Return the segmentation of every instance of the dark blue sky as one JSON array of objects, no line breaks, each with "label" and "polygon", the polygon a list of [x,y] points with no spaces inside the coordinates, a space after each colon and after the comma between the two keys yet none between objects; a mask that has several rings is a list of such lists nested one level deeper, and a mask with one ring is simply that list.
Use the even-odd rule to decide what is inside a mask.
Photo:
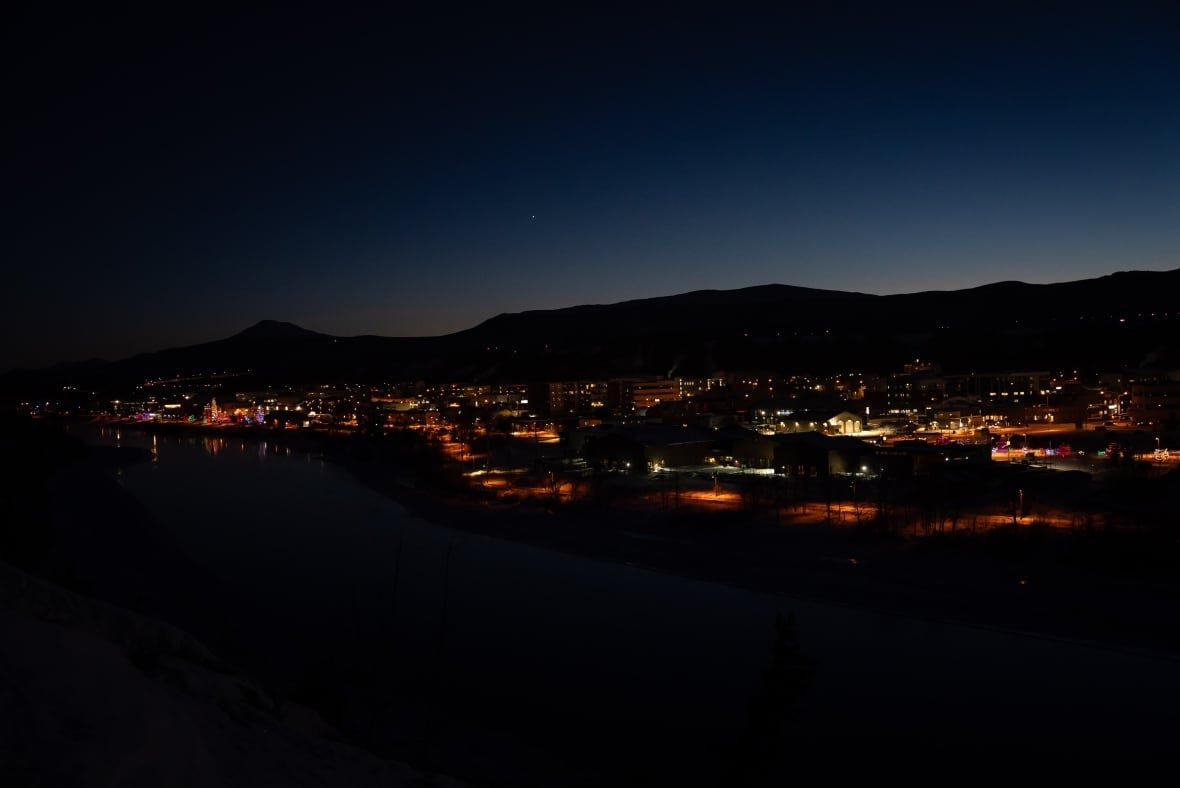
[{"label": "dark blue sky", "polygon": [[871,10],[882,4],[813,3],[769,15],[724,7],[686,12],[682,5],[538,12],[507,4],[445,14],[424,10],[383,15],[191,8],[188,18],[158,14],[27,15],[8,27],[5,42],[5,171],[10,193],[0,368],[134,352],[219,338],[267,317],[333,333],[428,334],[459,330],[501,312],[777,282],[879,293],[964,287],[1005,279],[1045,282],[1180,265],[1180,24],[1164,2],[1083,14],[1071,3],[1029,14],[997,5]]}]

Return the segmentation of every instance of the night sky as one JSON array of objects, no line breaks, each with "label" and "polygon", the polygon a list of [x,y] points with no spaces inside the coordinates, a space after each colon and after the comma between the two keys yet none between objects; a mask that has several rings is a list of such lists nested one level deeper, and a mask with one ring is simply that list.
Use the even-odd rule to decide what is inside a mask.
[{"label": "night sky", "polygon": [[135,14],[24,12],[4,25],[6,223],[1,368],[105,357],[221,338],[268,317],[335,334],[423,335],[461,330],[498,313],[775,282],[878,293],[964,287],[1005,279],[1043,282],[1180,266],[1180,22],[1165,2],[1084,15],[1071,3],[1031,16],[994,4],[898,11],[818,1],[770,16],[720,5],[697,13],[679,5],[535,11],[504,2],[443,15],[431,2],[380,17],[304,10],[219,10],[199,4]]}]

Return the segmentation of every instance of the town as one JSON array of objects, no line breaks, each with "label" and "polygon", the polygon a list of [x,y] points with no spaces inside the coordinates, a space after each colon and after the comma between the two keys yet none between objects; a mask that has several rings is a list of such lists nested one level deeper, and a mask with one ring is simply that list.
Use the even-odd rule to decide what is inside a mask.
[{"label": "town", "polygon": [[[777,375],[761,371],[722,372],[706,378],[646,377],[510,384],[431,383],[292,386],[237,392],[233,372],[146,380],[126,397],[74,407],[72,413],[149,429],[183,429],[206,435],[213,451],[228,437],[264,434],[287,437],[406,436],[427,447],[454,478],[447,487],[485,500],[528,501],[549,505],[581,502],[666,510],[745,511],[792,522],[873,523],[905,533],[1035,524],[1062,527],[1118,522],[1145,524],[1141,503],[1096,496],[1089,481],[1118,472],[1154,479],[1180,462],[1180,450],[1170,446],[1177,423],[1180,383],[1173,371],[1082,373],[1064,370],[945,375],[936,362],[916,359],[889,374]],[[35,415],[72,406],[48,402],[24,403]]]}]

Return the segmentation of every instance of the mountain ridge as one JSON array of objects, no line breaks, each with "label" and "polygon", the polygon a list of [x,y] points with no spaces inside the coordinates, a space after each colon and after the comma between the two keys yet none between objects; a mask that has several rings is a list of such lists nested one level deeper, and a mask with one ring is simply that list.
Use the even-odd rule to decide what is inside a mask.
[{"label": "mountain ridge", "polygon": [[275,339],[295,337],[320,336],[327,336],[327,335],[307,329],[290,322],[264,319],[233,335],[230,339]]},{"label": "mountain ridge", "polygon": [[93,388],[116,387],[155,378],[217,373],[241,376],[244,384],[323,380],[407,380],[530,381],[663,374],[673,367],[685,375],[707,375],[726,369],[764,369],[771,371],[893,370],[906,359],[929,358],[949,369],[1006,369],[1086,366],[1127,369],[1150,360],[1180,367],[1180,313],[1172,294],[1180,291],[1180,268],[1168,271],[1121,271],[1095,278],[1040,285],[1008,280],[963,289],[882,295],[771,284],[726,290],[710,289],[610,303],[502,313],[461,331],[433,337],[333,336],[283,321],[263,320],[225,339],[146,353],[103,364],[67,365],[0,376],[0,388],[9,389],[83,383]]}]

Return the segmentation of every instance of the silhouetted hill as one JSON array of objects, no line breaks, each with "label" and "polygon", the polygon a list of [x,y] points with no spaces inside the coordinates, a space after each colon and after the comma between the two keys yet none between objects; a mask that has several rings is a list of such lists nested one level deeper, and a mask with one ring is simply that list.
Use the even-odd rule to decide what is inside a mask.
[{"label": "silhouetted hill", "polygon": [[538,310],[500,315],[457,335],[508,341],[525,341],[538,336],[538,330],[549,340],[580,339],[590,330],[599,339],[638,336],[658,336],[694,334],[704,327],[706,333],[715,333],[718,319],[754,321],[761,326],[768,319],[772,323],[788,312],[794,322],[811,322],[822,319],[832,308],[855,309],[878,297],[864,294],[804,288],[775,284],[732,290],[705,290],[670,296],[629,301],[606,305],[583,305],[555,310]]},{"label": "silhouetted hill", "polygon": [[956,291],[934,291],[884,296],[776,285],[729,290],[708,290],[618,303],[504,314],[452,335],[425,338],[335,337],[277,321],[263,321],[225,340],[150,353],[94,367],[5,375],[0,381],[6,391],[72,383],[110,390],[147,379],[232,374],[240,387],[291,382],[420,380],[527,381],[657,374],[706,375],[722,370],[764,370],[770,372],[891,371],[915,356],[936,361],[948,371],[1084,368],[1094,370],[1145,366],[1180,367],[1180,269],[1166,272],[1122,272],[1088,280],[1040,285],[1009,281]]},{"label": "silhouetted hill", "polygon": [[65,362],[39,369],[14,368],[0,374],[0,394],[8,392],[42,391],[46,390],[57,391],[74,381],[87,379],[110,364],[107,360],[95,358],[81,361]]},{"label": "silhouetted hill", "polygon": [[772,371],[891,371],[915,356],[939,361],[946,369],[957,371],[1073,367],[1101,368],[1178,363],[1180,315],[1171,295],[1180,284],[1180,270],[1166,272],[1123,272],[1095,279],[1048,285],[1002,282],[969,289],[883,296],[772,285],[729,291],[703,291],[623,303],[501,315],[456,336],[516,351],[511,359],[500,353],[501,370],[510,378],[550,373],[554,375],[661,373],[674,369],[683,374],[708,374],[716,370],[753,369]]},{"label": "silhouetted hill", "polygon": [[232,337],[238,339],[282,339],[316,337],[322,337],[326,335],[311,331],[289,322],[270,320],[262,320]]}]

